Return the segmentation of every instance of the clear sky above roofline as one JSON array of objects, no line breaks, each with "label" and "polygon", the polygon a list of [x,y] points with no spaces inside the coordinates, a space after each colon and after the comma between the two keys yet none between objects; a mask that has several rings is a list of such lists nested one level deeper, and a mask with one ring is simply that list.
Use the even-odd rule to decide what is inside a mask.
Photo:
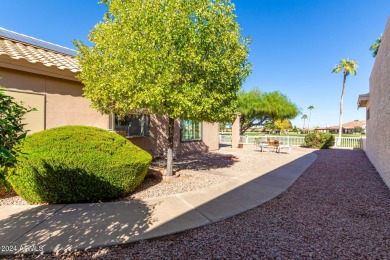
[{"label": "clear sky above roofline", "polygon": [[[242,35],[252,37],[250,60],[253,64],[253,71],[242,87],[247,90],[257,87],[263,91],[279,91],[285,94],[300,107],[303,113],[308,114],[307,106],[314,105],[309,126],[329,126],[338,124],[339,106],[342,83],[342,74],[331,74],[333,67],[343,57],[357,60],[359,64],[357,77],[349,76],[344,101],[344,111],[343,122],[366,119],[364,109],[357,110],[357,95],[369,92],[369,78],[374,61],[369,50],[370,46],[383,31],[389,15],[390,5],[389,0],[326,0],[233,0],[236,6],[237,20],[242,28]],[[10,30],[70,48],[75,49],[72,42],[75,38],[86,42],[88,33],[96,23],[102,20],[106,7],[98,4],[96,0],[42,0],[31,3],[24,0],[2,1],[2,15],[0,26]],[[304,126],[301,115],[291,122],[298,127]]]}]

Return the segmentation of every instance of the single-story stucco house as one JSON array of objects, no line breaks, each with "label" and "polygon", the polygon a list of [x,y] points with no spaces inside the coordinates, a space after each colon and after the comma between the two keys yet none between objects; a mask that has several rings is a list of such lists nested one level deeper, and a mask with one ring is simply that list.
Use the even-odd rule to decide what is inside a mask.
[{"label": "single-story stucco house", "polygon": [[[0,86],[4,86],[7,94],[29,106],[39,109],[26,115],[27,129],[32,133],[46,129],[67,125],[86,125],[119,132],[130,140],[156,157],[162,156],[167,146],[167,132],[168,122],[166,117],[157,115],[130,115],[122,121],[117,120],[115,115],[103,115],[89,107],[90,101],[83,97],[83,84],[75,77],[80,70],[79,64],[75,56],[78,53],[74,50],[1,28],[0,29]],[[177,155],[192,152],[217,150],[219,146],[219,125],[202,122],[181,121],[177,120],[176,126],[174,150]]]},{"label": "single-story stucco house", "polygon": [[390,16],[389,16],[380,47],[376,57],[374,65],[370,76],[369,87],[369,93],[360,95],[358,99],[358,107],[366,107],[367,132],[366,143],[364,147],[366,154],[389,188],[390,188],[390,111],[390,27]]},{"label": "single-story stucco house", "polygon": [[[342,124],[342,133],[345,134],[353,134],[356,127],[360,127],[363,129],[363,133],[365,132],[366,126],[366,121],[364,120],[356,120]],[[331,126],[329,127],[322,127],[316,128],[313,130],[320,132],[326,132],[336,134],[339,132],[339,126]]]}]

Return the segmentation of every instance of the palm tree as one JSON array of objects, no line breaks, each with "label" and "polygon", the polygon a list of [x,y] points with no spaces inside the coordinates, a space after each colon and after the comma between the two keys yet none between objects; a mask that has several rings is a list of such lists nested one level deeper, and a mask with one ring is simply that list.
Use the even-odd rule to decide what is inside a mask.
[{"label": "palm tree", "polygon": [[304,115],[300,118],[304,120],[303,126],[303,130],[304,132],[305,121],[308,117],[305,113]]},{"label": "palm tree", "polygon": [[309,132],[309,127],[311,115],[311,110],[315,108],[314,107],[313,105],[310,105],[308,108],[310,111],[308,122],[308,130]]},{"label": "palm tree", "polygon": [[370,50],[372,51],[372,56],[375,58],[379,50],[381,44],[382,36],[382,35],[378,38],[377,38],[375,43],[370,46]]},{"label": "palm tree", "polygon": [[340,110],[339,125],[339,129],[337,145],[340,145],[341,141],[342,127],[342,116],[343,100],[346,83],[346,79],[348,75],[353,73],[356,77],[358,64],[355,60],[347,60],[343,57],[338,65],[337,63],[332,71],[332,73],[338,73],[342,71],[343,71],[343,84],[340,102]]}]

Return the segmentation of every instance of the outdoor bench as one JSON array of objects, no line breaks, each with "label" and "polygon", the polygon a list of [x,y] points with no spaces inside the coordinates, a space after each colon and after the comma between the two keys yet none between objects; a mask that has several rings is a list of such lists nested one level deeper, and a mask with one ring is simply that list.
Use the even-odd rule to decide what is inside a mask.
[{"label": "outdoor bench", "polygon": [[287,153],[290,154],[291,152],[291,146],[289,145],[279,145],[276,149],[277,152],[280,153],[282,149],[287,149]]},{"label": "outdoor bench", "polygon": [[280,153],[282,149],[287,149],[287,153],[290,154],[291,152],[291,146],[289,145],[283,145],[282,143],[269,141],[265,142],[260,142],[260,140],[256,138],[255,143],[256,149],[260,149],[261,152],[263,152],[263,149],[267,148],[269,152],[270,150]]}]

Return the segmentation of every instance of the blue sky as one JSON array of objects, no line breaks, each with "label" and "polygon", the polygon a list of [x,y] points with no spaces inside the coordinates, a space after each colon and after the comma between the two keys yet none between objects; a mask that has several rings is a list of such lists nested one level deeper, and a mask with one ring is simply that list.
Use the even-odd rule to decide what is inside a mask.
[{"label": "blue sky", "polygon": [[[348,76],[344,104],[343,122],[366,118],[364,109],[357,110],[357,95],[369,92],[369,77],[375,60],[371,55],[369,48],[384,30],[390,11],[390,0],[233,0],[236,7],[237,20],[241,27],[243,36],[249,36],[253,39],[250,48],[250,59],[254,69],[242,87],[246,90],[256,87],[263,91],[272,91],[277,90],[285,94],[300,107],[303,113],[309,113],[307,107],[313,104],[310,126],[318,126],[337,125],[342,82],[342,74],[331,74],[333,67],[343,57],[357,60],[359,64],[358,76]],[[41,0],[32,2],[24,0],[14,0],[10,1],[2,1],[2,14],[0,20],[1,27],[74,49],[72,42],[76,38],[87,42],[87,35],[96,23],[101,20],[106,9],[105,5],[99,5],[96,0]],[[301,115],[291,121],[298,127],[302,127]]]}]

